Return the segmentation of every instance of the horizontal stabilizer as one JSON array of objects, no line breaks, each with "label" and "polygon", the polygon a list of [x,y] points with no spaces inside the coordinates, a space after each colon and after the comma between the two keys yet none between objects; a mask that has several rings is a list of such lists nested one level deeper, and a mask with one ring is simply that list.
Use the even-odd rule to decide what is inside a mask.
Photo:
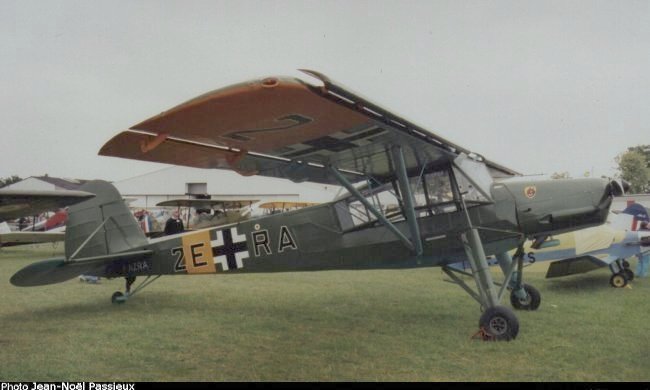
[{"label": "horizontal stabilizer", "polygon": [[127,263],[133,260],[139,260],[148,257],[152,254],[152,250],[141,250],[137,251],[127,252],[116,254],[104,255],[89,257],[67,261],[63,258],[59,258],[44,260],[30,265],[20,270],[11,277],[10,281],[13,285],[22,287],[46,285],[63,282],[82,274],[90,274],[103,273],[104,268],[115,261]]},{"label": "horizontal stabilizer", "polygon": [[32,264],[24,268],[17,272],[11,277],[10,281],[14,286],[27,287],[45,285],[63,282],[81,274],[90,273],[98,266],[97,263],[77,263],[73,266],[66,264],[65,259],[61,258],[56,258],[40,261]]},{"label": "horizontal stabilizer", "polygon": [[546,278],[551,278],[577,274],[584,273],[609,265],[608,263],[593,256],[585,255],[577,257],[565,259],[551,263],[546,274]]}]

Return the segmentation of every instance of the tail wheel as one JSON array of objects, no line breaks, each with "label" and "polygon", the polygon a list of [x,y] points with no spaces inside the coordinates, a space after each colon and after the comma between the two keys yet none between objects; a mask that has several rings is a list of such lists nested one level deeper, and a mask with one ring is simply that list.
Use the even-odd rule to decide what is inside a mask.
[{"label": "tail wheel", "polygon": [[628,281],[624,274],[622,273],[617,273],[613,275],[612,275],[610,279],[610,284],[612,287],[619,288],[625,287],[627,285]]},{"label": "tail wheel", "polygon": [[536,288],[531,285],[523,284],[522,288],[526,291],[526,298],[522,299],[516,296],[515,290],[512,290],[510,296],[510,300],[513,307],[518,310],[526,310],[533,311],[538,309],[541,303],[541,294]]},{"label": "tail wheel", "polygon": [[112,294],[111,301],[114,304],[121,304],[125,302],[125,299],[123,299],[124,295],[122,292],[118,291]]},{"label": "tail wheel", "polygon": [[627,280],[630,281],[634,280],[634,276],[635,276],[634,272],[630,269],[629,268],[625,268],[623,271],[624,274]]},{"label": "tail wheel", "polygon": [[503,340],[508,341],[516,338],[519,328],[519,321],[511,310],[502,306],[495,306],[485,310],[481,316],[479,322],[479,326],[493,339],[498,341]]}]

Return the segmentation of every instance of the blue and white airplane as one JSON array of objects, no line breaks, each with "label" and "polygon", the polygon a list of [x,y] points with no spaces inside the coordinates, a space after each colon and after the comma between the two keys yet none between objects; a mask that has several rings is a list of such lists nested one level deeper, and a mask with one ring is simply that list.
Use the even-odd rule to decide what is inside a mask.
[{"label": "blue and white airplane", "polygon": [[650,250],[650,230],[644,229],[638,230],[650,221],[647,211],[643,206],[633,203],[618,215],[612,214],[608,221],[602,225],[569,233],[547,237],[543,240],[531,241],[525,247],[526,255],[528,262],[551,260],[557,260],[551,263],[546,274],[546,278],[552,278],[577,274],[608,266],[612,273],[610,284],[616,288],[625,287],[635,276],[629,264],[625,259],[635,256],[642,255]]}]

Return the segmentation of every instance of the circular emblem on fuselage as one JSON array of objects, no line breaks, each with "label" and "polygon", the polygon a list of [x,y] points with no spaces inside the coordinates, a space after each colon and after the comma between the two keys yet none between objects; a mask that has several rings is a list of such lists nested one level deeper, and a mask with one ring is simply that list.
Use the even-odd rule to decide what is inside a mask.
[{"label": "circular emblem on fuselage", "polygon": [[536,194],[536,187],[534,186],[527,186],[526,188],[525,186],[524,192],[525,196],[530,199],[534,198]]}]

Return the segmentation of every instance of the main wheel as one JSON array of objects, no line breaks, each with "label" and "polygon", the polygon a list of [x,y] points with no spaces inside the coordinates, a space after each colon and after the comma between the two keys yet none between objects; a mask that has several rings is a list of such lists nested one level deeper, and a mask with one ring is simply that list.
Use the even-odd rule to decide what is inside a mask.
[{"label": "main wheel", "polygon": [[510,298],[511,303],[514,308],[518,310],[526,310],[533,311],[538,309],[540,305],[541,301],[541,295],[539,291],[534,287],[527,284],[523,284],[523,288],[526,292],[526,299],[521,299],[517,297],[514,290],[511,291]]},{"label": "main wheel", "polygon": [[502,306],[495,306],[487,309],[481,316],[479,322],[479,326],[486,332],[496,340],[503,340],[508,341],[516,338],[519,328],[518,320],[511,310]]},{"label": "main wheel", "polygon": [[624,274],[620,273],[616,273],[611,276],[610,280],[610,284],[612,287],[619,288],[625,287],[627,285],[628,281]]},{"label": "main wheel", "polygon": [[114,304],[121,304],[125,302],[125,301],[123,298],[124,294],[122,292],[118,291],[112,294],[111,301]]},{"label": "main wheel", "polygon": [[625,268],[623,271],[624,274],[627,280],[630,281],[634,280],[634,276],[635,276],[634,272],[630,269],[629,268]]}]

